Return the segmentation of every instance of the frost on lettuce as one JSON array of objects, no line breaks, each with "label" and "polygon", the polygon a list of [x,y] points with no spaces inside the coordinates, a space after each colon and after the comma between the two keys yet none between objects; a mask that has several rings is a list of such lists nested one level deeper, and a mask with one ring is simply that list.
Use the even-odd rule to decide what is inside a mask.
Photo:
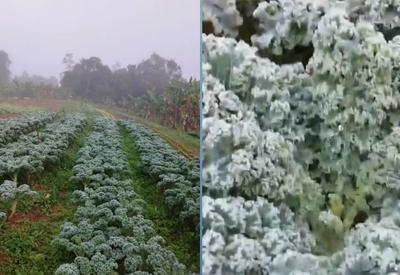
[{"label": "frost on lettuce", "polygon": [[203,8],[203,18],[212,22],[217,33],[223,33],[234,36],[237,34],[237,29],[242,23],[242,18],[240,14],[237,9],[235,0],[205,0],[202,2]]},{"label": "frost on lettuce", "polygon": [[[328,1],[284,0],[256,1],[251,5],[238,1],[205,1],[203,13],[210,14],[202,18],[214,24],[214,34],[203,34],[203,233],[203,270],[205,274],[399,274],[399,223],[398,219],[400,179],[399,80],[400,52],[400,1],[390,0],[372,1]],[[251,39],[242,36],[241,31],[245,24],[254,24]]]},{"label": "frost on lettuce", "polygon": [[48,123],[54,120],[56,116],[56,113],[40,112],[33,113],[23,114],[18,117],[5,120],[0,120],[0,148],[7,144],[15,141],[19,139],[23,135],[36,131],[36,136],[40,136],[40,129],[44,127]]}]

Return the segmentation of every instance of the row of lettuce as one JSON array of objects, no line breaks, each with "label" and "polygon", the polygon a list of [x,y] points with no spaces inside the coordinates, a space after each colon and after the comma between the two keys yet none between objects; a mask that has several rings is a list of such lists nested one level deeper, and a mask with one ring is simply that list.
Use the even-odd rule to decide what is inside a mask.
[{"label": "row of lettuce", "polygon": [[56,113],[42,112],[37,112],[33,113],[26,113],[14,118],[0,120],[0,148],[7,144],[15,141],[23,135],[36,131],[38,132],[41,128],[45,127],[46,124],[54,120],[56,116]]},{"label": "row of lettuce", "polygon": [[193,160],[189,160],[179,154],[157,135],[146,128],[132,121],[121,121],[122,126],[126,128],[133,139],[140,156],[141,164],[141,168],[155,180],[159,189],[164,195],[165,203],[169,208],[172,213],[179,213],[179,217],[183,224],[187,225],[192,230],[196,230],[199,234],[200,192],[200,161],[197,159]]},{"label": "row of lettuce", "polygon": [[47,125],[40,133],[34,132],[20,136],[18,140],[7,144],[0,148],[0,177],[12,179],[18,182],[20,177],[24,177],[24,180],[29,184],[29,177],[36,175],[43,171],[45,167],[57,165],[63,158],[68,148],[73,142],[80,131],[85,125],[86,117],[84,114],[68,114]]},{"label": "row of lettuce", "polygon": [[73,179],[76,183],[84,184],[83,190],[78,190],[73,193],[73,199],[79,206],[75,214],[73,223],[67,222],[62,227],[61,233],[53,241],[56,246],[70,254],[74,258],[73,262],[63,264],[57,269],[56,274],[134,274],[138,275],[151,274],[188,274],[184,265],[180,264],[175,255],[170,251],[164,248],[164,240],[155,232],[152,222],[143,217],[143,207],[145,203],[134,191],[130,177],[128,161],[121,147],[121,140],[116,122],[108,119],[100,118],[94,122],[94,131],[88,138],[85,146],[80,150],[76,164],[73,170],[74,174]]}]

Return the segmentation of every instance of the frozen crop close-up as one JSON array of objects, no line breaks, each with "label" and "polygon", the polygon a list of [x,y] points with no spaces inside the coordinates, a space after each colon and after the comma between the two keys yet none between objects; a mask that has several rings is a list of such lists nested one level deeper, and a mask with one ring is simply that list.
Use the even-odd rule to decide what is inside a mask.
[{"label": "frozen crop close-up", "polygon": [[341,1],[281,0],[258,1],[228,0],[204,0],[203,5],[203,35],[202,39],[203,97],[203,189],[202,268],[204,274],[328,275],[400,274],[400,75],[400,0],[345,0]]}]

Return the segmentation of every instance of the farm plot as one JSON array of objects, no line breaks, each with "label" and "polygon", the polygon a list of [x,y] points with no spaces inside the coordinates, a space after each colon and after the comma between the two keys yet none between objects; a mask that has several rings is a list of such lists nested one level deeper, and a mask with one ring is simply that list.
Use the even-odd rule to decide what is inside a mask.
[{"label": "farm plot", "polygon": [[74,199],[79,205],[75,215],[74,223],[64,223],[60,235],[54,240],[54,244],[71,254],[73,262],[61,265],[57,270],[55,274],[148,274],[186,274],[185,266],[179,263],[174,254],[163,247],[163,239],[155,233],[152,222],[144,218],[142,214],[144,201],[134,192],[129,176],[128,162],[122,150],[117,125],[110,119],[97,119],[94,126],[94,131],[89,137],[86,144],[79,153],[77,163],[74,169],[74,180],[84,184],[84,189],[75,191],[73,195]]},{"label": "farm plot", "polygon": [[35,115],[41,130],[32,129],[0,148],[0,218],[0,274],[84,274],[192,274],[199,269],[199,162],[188,160],[177,153],[157,136],[145,128],[128,121],[118,124],[110,118],[93,117],[82,114],[50,114],[48,119],[44,113]]}]

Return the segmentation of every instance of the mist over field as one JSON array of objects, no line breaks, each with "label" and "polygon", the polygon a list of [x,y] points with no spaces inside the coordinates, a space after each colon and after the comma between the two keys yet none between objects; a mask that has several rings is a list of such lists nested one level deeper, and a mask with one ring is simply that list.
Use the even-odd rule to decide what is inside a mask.
[{"label": "mist over field", "polygon": [[3,1],[2,12],[0,19],[0,96],[26,98],[49,98],[85,100],[99,104],[112,105],[131,111],[145,119],[149,119],[173,128],[181,128],[196,135],[199,131],[199,111],[200,45],[200,3],[196,1],[177,0],[167,1],[160,0],[140,1],[121,0],[117,1],[104,0],[96,1],[61,0],[57,1],[43,0],[34,1],[18,0],[16,1]]},{"label": "mist over field", "polygon": [[185,78],[194,77],[199,79],[200,45],[200,39],[199,35],[200,23],[199,1],[173,0],[166,1],[162,0],[137,1],[123,0],[114,1],[108,0],[60,0],[56,1],[48,0],[19,0],[3,1],[1,6],[0,27],[0,49],[7,52],[12,62],[10,69],[14,75],[18,75],[26,71],[30,74],[59,77],[64,68],[61,60],[66,53],[73,53],[77,59],[84,57],[96,56],[102,59],[105,64],[112,66],[118,62],[123,65],[138,63],[155,52],[168,59],[174,59],[182,68],[182,73]]}]

